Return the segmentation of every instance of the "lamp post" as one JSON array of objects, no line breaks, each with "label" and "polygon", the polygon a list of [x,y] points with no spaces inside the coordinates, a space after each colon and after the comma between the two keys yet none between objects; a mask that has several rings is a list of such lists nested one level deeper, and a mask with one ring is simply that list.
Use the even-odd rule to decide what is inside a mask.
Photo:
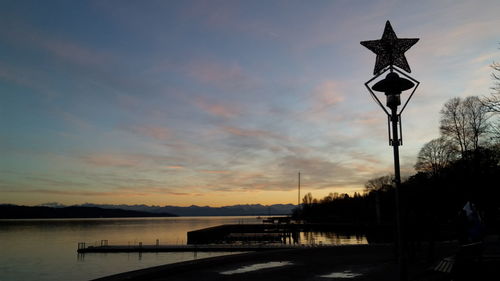
[{"label": "lamp post", "polygon": [[[411,39],[401,39],[396,36],[389,21],[387,21],[381,40],[362,41],[361,44],[377,54],[376,62],[374,70],[374,77],[364,84],[373,98],[386,114],[388,118],[388,125],[389,145],[393,147],[394,162],[396,217],[397,239],[397,248],[400,280],[407,280],[408,276],[406,258],[406,252],[404,248],[401,217],[400,192],[401,181],[399,157],[399,146],[403,144],[402,139],[401,115],[415,91],[420,83],[402,71],[411,72],[410,68],[405,58],[404,53],[420,39],[415,38]],[[401,94],[405,91],[414,88],[399,111],[398,108],[401,104]],[[386,106],[389,110],[386,109],[374,91],[384,93],[386,97]],[[379,79],[384,73],[388,73],[385,78],[380,80],[370,87],[371,83]]]}]

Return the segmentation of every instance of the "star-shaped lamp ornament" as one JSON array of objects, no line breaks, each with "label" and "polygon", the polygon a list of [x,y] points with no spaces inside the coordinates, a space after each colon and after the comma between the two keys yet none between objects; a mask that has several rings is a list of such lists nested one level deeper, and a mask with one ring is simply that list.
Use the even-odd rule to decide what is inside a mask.
[{"label": "star-shaped lamp ornament", "polygon": [[411,73],[410,67],[404,55],[404,53],[414,45],[419,39],[417,38],[398,38],[393,30],[389,21],[387,21],[385,27],[381,40],[372,40],[359,42],[364,46],[373,52],[377,55],[374,71],[374,75],[378,73],[386,67],[394,65],[404,70],[409,73]]}]

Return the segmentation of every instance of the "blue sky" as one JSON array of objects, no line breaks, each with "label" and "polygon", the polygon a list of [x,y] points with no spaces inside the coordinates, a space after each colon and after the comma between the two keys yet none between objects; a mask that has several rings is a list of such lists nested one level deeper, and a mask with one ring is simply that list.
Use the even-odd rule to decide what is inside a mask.
[{"label": "blue sky", "polygon": [[297,172],[302,171],[303,191],[318,197],[334,192],[362,191],[364,183],[371,178],[392,173],[392,149],[387,144],[386,116],[371,99],[363,84],[372,77],[375,55],[360,45],[359,41],[380,39],[387,19],[400,38],[421,38],[406,54],[414,77],[422,83],[403,116],[404,145],[401,149],[402,173],[411,176],[418,151],[423,144],[439,135],[439,110],[445,101],[455,96],[487,95],[492,84],[489,65],[499,60],[498,1],[451,1],[3,1],[0,5],[0,192],[1,202],[30,205],[56,201],[67,205],[85,202],[170,205],[223,205],[257,203],[296,203]]}]

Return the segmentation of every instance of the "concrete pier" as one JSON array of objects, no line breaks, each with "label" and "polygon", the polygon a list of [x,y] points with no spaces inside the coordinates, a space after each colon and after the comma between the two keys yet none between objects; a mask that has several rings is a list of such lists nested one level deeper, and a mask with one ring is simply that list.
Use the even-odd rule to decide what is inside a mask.
[{"label": "concrete pier", "polygon": [[79,244],[78,253],[102,253],[135,252],[215,252],[243,252],[264,251],[288,249],[317,248],[319,247],[324,248],[335,247],[332,245],[324,245],[318,244],[314,245],[272,244],[253,244],[249,245],[229,244],[212,244],[202,245],[198,244],[194,245],[142,245],[142,244],[130,246],[126,245],[116,245],[94,246],[82,247],[80,243]]},{"label": "concrete pier", "polygon": [[[270,224],[228,224],[187,232],[187,244],[204,244],[221,243],[239,241],[263,241],[276,242],[289,240],[295,234],[306,231],[328,231],[358,233],[366,233],[368,227],[364,225],[348,223],[324,224],[302,224],[286,223],[284,224],[276,223]],[[299,243],[299,241],[294,242]]]}]

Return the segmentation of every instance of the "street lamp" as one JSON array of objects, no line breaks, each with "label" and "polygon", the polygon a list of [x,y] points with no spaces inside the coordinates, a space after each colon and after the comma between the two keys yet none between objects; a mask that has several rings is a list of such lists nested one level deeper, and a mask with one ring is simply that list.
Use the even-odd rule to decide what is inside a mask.
[{"label": "street lamp", "polygon": [[392,109],[397,108],[401,103],[400,94],[404,91],[413,88],[415,84],[409,80],[404,78],[399,77],[398,73],[390,72],[385,79],[381,80],[375,84],[372,88],[375,91],[384,92],[387,99],[386,106]]},{"label": "street lamp", "polygon": [[[365,83],[365,85],[375,102],[381,107],[388,117],[389,146],[398,146],[403,144],[402,139],[401,116],[402,113],[415,92],[420,83],[394,66],[392,65],[383,70]],[[386,97],[386,107],[390,109],[388,111],[374,92],[383,92]],[[401,104],[401,95],[403,91],[413,89],[404,102],[402,107],[398,108]],[[370,87],[371,84],[387,72],[389,72],[384,79],[380,80]],[[395,129],[391,130],[391,124],[396,125]],[[402,78],[398,73],[401,74]]]},{"label": "street lamp", "polygon": [[[397,240],[398,258],[400,280],[408,280],[406,257],[404,249],[401,221],[400,194],[399,193],[401,182],[399,156],[399,146],[402,145],[402,136],[401,115],[414,93],[420,83],[402,71],[410,73],[411,70],[405,57],[404,53],[420,39],[415,38],[407,39],[397,37],[392,28],[389,21],[387,21],[381,40],[362,41],[361,44],[377,54],[376,62],[374,70],[374,77],[365,83],[365,85],[372,97],[388,116],[388,125],[389,143],[393,148],[394,159],[396,215]],[[386,97],[386,106],[391,110],[388,111],[374,92],[383,92]],[[401,103],[401,96],[403,92],[412,89],[413,89],[401,108],[397,110]],[[385,73],[389,73],[383,78],[370,87],[371,84],[378,79]]]}]

